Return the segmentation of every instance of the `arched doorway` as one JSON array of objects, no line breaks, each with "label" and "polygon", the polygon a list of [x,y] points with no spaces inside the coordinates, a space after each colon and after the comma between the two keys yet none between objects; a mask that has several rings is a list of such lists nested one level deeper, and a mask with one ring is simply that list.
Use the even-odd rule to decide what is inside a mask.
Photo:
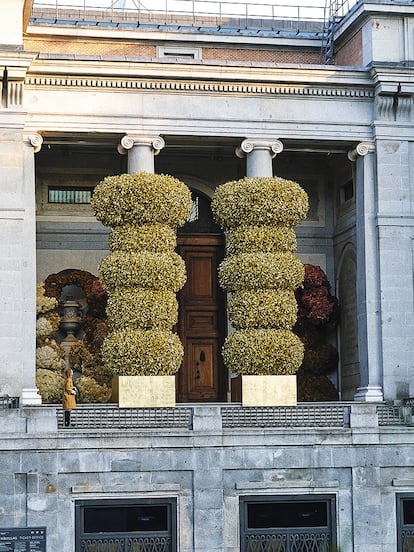
[{"label": "arched doorway", "polygon": [[187,268],[187,282],[179,294],[179,316],[178,331],[185,350],[183,363],[177,378],[177,402],[206,402],[225,401],[227,389],[227,374],[221,358],[221,349],[226,333],[226,319],[225,296],[218,284],[217,268],[224,256],[224,235],[212,219],[209,198],[197,192],[193,192],[193,211],[191,219],[178,233],[177,244],[178,253],[183,257]]}]

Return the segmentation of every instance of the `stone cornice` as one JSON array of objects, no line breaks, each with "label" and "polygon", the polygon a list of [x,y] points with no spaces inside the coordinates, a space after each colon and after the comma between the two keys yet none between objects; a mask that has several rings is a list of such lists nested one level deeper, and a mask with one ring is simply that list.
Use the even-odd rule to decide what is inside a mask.
[{"label": "stone cornice", "polygon": [[374,92],[372,88],[364,87],[342,87],[317,84],[312,85],[288,84],[279,83],[275,84],[244,81],[244,82],[221,80],[206,81],[195,79],[182,79],[178,80],[168,79],[114,78],[106,78],[77,76],[41,75],[32,74],[26,77],[25,86],[41,87],[109,89],[118,89],[148,91],[179,91],[195,93],[222,94],[234,94],[275,95],[345,98],[355,98],[370,99],[374,97]]},{"label": "stone cornice", "polygon": [[256,82],[285,84],[292,86],[312,87],[316,85],[351,88],[362,87],[373,87],[373,82],[369,71],[364,69],[351,69],[342,67],[314,65],[297,65],[257,62],[194,60],[185,63],[171,59],[160,60],[156,58],[100,57],[89,56],[59,55],[55,54],[51,57],[40,55],[32,65],[29,75],[57,76],[77,78],[119,79],[126,80],[131,78],[176,80],[180,79],[218,81]]}]

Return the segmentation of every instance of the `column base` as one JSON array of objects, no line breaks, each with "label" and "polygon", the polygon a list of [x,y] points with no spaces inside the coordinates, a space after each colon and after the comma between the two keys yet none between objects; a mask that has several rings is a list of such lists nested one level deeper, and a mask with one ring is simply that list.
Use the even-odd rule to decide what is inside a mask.
[{"label": "column base", "polygon": [[42,404],[42,399],[37,388],[24,388],[26,389],[22,389],[21,399],[20,404],[21,402],[21,406],[38,406]]},{"label": "column base", "polygon": [[357,392],[354,396],[354,401],[373,402],[383,402],[384,400],[383,392],[382,387],[378,386],[368,386],[362,387],[357,388]]}]

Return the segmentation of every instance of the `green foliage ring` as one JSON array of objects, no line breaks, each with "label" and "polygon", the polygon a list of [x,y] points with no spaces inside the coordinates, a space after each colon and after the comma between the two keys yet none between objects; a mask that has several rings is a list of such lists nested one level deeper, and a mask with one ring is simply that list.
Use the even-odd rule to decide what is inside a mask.
[{"label": "green foliage ring", "polygon": [[235,255],[225,258],[219,267],[219,280],[221,287],[230,292],[245,290],[272,289],[276,288],[293,289],[298,287],[303,283],[304,271],[303,265],[297,257],[291,252],[283,252],[281,253],[256,253]]},{"label": "green foliage ring", "polygon": [[169,330],[178,322],[178,303],[174,292],[166,290],[139,289],[132,289],[118,288],[109,297],[106,311],[108,316],[111,327],[115,329],[133,328],[140,329],[158,329]]},{"label": "green foliage ring", "polygon": [[109,334],[104,341],[102,347],[102,356],[105,366],[115,375],[146,375],[172,375],[177,372],[181,364],[183,356],[183,347],[177,335],[170,331],[156,330],[122,329]]},{"label": "green foliage ring", "polygon": [[231,371],[239,375],[286,375],[295,374],[302,363],[304,347],[300,339],[291,331],[282,329],[255,329],[235,331],[226,338],[223,348],[223,358],[226,365]]},{"label": "green foliage ring", "polygon": [[231,230],[228,234],[226,247],[228,255],[233,255],[241,253],[265,252],[272,253],[284,251],[296,252],[297,242],[295,233],[292,228],[285,226],[254,226],[242,225]]},{"label": "green foliage ring", "polygon": [[228,312],[229,318],[233,326],[238,329],[270,328],[281,329],[291,329],[296,322],[297,310],[297,303],[295,297],[294,291],[290,290],[279,289],[279,290],[240,291],[231,295],[228,301]]},{"label": "green foliage ring", "polygon": [[147,224],[161,223],[175,228],[183,225],[189,217],[192,205],[191,198],[191,192],[183,182],[169,175],[140,172],[133,174],[124,174],[113,176],[108,176],[97,185],[94,192],[91,204],[97,219],[106,226],[114,227],[129,223],[140,225]]},{"label": "green foliage ring", "polygon": [[131,224],[127,224],[113,228],[109,236],[109,247],[111,251],[119,250],[128,252],[137,251],[150,251],[157,252],[172,251],[176,246],[176,236],[175,232],[171,227],[161,224],[151,224],[138,226]]},{"label": "green foliage ring", "polygon": [[111,294],[118,287],[130,288],[137,287],[160,290],[166,290],[177,291],[182,288],[186,280],[186,272],[184,260],[178,254],[174,252],[152,253],[154,252],[132,252],[114,251],[102,260],[99,269],[99,278],[104,288]]},{"label": "green foliage ring", "polygon": [[305,218],[309,207],[308,197],[305,191],[295,182],[278,177],[246,177],[241,180],[228,182],[217,187],[211,205],[214,216],[218,224],[225,228],[232,228],[242,225],[253,225],[260,226],[265,225],[276,226],[280,224],[291,226],[295,226]]}]

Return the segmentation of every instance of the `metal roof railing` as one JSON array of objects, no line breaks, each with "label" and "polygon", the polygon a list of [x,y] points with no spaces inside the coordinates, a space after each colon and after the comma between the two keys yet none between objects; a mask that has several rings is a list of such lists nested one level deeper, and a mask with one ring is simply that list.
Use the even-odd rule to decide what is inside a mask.
[{"label": "metal roof railing", "polygon": [[[34,0],[32,16],[37,20],[51,18],[58,20],[101,21],[153,23],[161,25],[172,25],[204,27],[213,26],[246,29],[250,28],[277,30],[283,22],[293,23],[297,31],[322,32],[327,18],[329,7],[321,0],[319,5],[313,0],[284,0],[277,2],[270,0],[244,1],[232,0],[93,0]],[[357,0],[347,0],[347,2],[355,3]]]}]

